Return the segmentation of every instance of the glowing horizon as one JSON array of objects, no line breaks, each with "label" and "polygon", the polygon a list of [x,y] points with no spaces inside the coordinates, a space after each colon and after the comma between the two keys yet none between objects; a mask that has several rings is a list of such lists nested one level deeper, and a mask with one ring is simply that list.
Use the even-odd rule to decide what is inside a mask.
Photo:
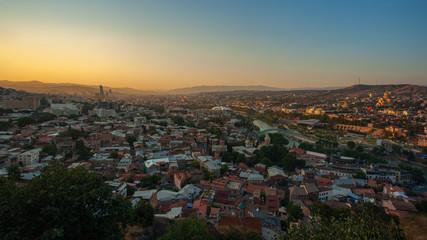
[{"label": "glowing horizon", "polygon": [[302,3],[277,1],[265,3],[254,1],[226,1],[204,2],[183,0],[179,2],[169,1],[132,2],[128,1],[42,1],[0,1],[0,79],[14,81],[38,81],[52,83],[70,83],[116,87],[127,87],[146,90],[163,90],[204,85],[222,85],[235,86],[261,85],[284,88],[322,87],[345,86],[355,84],[360,76],[363,84],[400,84],[407,83],[425,85],[427,81],[427,29],[423,26],[427,19],[427,4],[424,0],[407,3],[396,1],[360,1],[352,3],[336,1]]}]

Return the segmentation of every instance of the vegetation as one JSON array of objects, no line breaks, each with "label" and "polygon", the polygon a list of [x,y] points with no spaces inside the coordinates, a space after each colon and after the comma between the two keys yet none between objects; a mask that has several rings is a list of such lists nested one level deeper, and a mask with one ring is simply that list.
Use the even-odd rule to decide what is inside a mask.
[{"label": "vegetation", "polygon": [[301,207],[297,205],[293,205],[292,201],[291,203],[290,201],[286,207],[287,214],[288,216],[288,220],[292,222],[294,222],[298,221],[298,220],[303,218],[303,214],[302,209]]},{"label": "vegetation", "polygon": [[154,220],[154,210],[153,208],[148,201],[142,200],[138,201],[138,202],[133,210],[133,219],[134,223],[141,225],[145,227],[150,226],[153,224]]},{"label": "vegetation", "polygon": [[[271,140],[271,144],[275,144],[285,146],[288,144],[289,144],[289,140],[284,137],[283,134],[279,133],[270,133],[268,134]],[[261,135],[259,138],[259,141],[264,141],[265,137],[265,135]]]},{"label": "vegetation", "polygon": [[125,227],[132,213],[130,202],[121,197],[113,197],[111,189],[98,175],[89,172],[83,168],[67,169],[62,165],[52,163],[43,172],[41,176],[37,177],[24,187],[19,187],[8,182],[0,182],[0,239],[107,239],[123,239],[124,225]]},{"label": "vegetation", "polygon": [[44,145],[42,149],[42,152],[46,153],[48,155],[55,155],[57,153],[57,149],[55,145],[53,144],[47,144],[49,145]]},{"label": "vegetation", "polygon": [[282,239],[308,239],[312,240],[337,239],[394,239],[402,240],[405,239],[405,233],[399,226],[399,219],[395,216],[386,214],[382,209],[370,203],[365,203],[355,207],[354,212],[349,217],[344,217],[340,220],[335,219],[332,215],[330,218],[315,217],[310,223],[290,228],[287,234]]},{"label": "vegetation", "polygon": [[173,122],[178,125],[182,126],[185,125],[185,121],[182,117],[178,116],[176,116],[172,118]]},{"label": "vegetation", "polygon": [[126,136],[126,143],[127,141],[129,145],[132,149],[134,142],[138,141],[137,140],[137,137],[133,135],[129,135],[131,136]]},{"label": "vegetation", "polygon": [[80,140],[76,142],[76,153],[78,156],[77,160],[82,161],[86,161],[90,159],[93,155],[93,153],[90,147],[87,147],[85,146],[83,141],[81,140]]},{"label": "vegetation", "polygon": [[76,140],[80,137],[88,138],[87,137],[89,136],[90,132],[82,130],[80,131],[75,129],[71,129],[71,127],[69,127],[67,131],[61,132],[59,136],[62,137],[70,137],[74,140]]},{"label": "vegetation", "polygon": [[411,173],[412,177],[417,184],[425,183],[425,178],[424,178],[422,169],[421,169],[414,167],[409,166],[404,164],[399,164],[399,166],[401,169],[409,171]]},{"label": "vegetation", "polygon": [[13,125],[10,121],[0,121],[0,131],[5,131],[11,128]]},{"label": "vegetation", "polygon": [[162,178],[158,175],[151,175],[153,176],[146,177],[141,179],[140,183],[138,185],[139,187],[146,188],[155,188],[159,183],[161,179]]},{"label": "vegetation", "polygon": [[12,166],[8,168],[7,169],[7,178],[11,181],[15,182],[19,182],[21,178],[21,173],[18,166]]},{"label": "vegetation", "polygon": [[166,233],[159,238],[161,240],[167,240],[171,239],[180,240],[206,240],[215,239],[210,233],[209,235],[207,224],[201,220],[197,219],[197,218],[194,214],[187,219],[183,220],[176,220],[173,224],[169,226]]},{"label": "vegetation", "polygon": [[420,212],[418,213],[427,214],[427,200],[424,200],[420,202],[414,204],[417,209]]},{"label": "vegetation", "polygon": [[355,175],[353,175],[354,178],[361,179],[367,179],[367,177],[365,173],[366,172],[361,171],[363,170],[358,170]]},{"label": "vegetation", "polygon": [[31,124],[33,124],[37,122],[34,118],[28,117],[22,117],[18,119],[17,122],[18,127],[20,127],[21,128]]},{"label": "vegetation", "polygon": [[350,142],[347,142],[347,147],[350,149],[354,149],[356,147],[356,143],[352,141],[348,141]]},{"label": "vegetation", "polygon": [[264,146],[259,150],[254,151],[252,158],[248,164],[250,166],[260,163],[264,164],[268,166],[276,165],[281,166],[284,170],[289,171],[294,171],[296,167],[301,167],[301,168],[305,166],[305,162],[303,160],[299,160],[289,153],[289,152],[285,147],[278,145],[274,145],[270,146]]}]

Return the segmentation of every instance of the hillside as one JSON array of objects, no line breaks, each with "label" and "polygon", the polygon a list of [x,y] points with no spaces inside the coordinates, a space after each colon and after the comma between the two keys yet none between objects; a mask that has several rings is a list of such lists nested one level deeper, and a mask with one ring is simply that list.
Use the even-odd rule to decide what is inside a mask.
[{"label": "hillside", "polygon": [[427,95],[427,86],[422,86],[407,84],[400,84],[398,85],[354,85],[346,88],[329,91],[327,95],[334,96],[347,96],[354,97],[367,96],[371,94],[375,96],[383,95],[386,92],[390,92],[395,95],[407,95],[409,96],[417,94],[423,95]]},{"label": "hillside", "polygon": [[[86,94],[93,94],[99,91],[99,86],[91,85],[87,85],[68,83],[46,83],[38,81],[21,81],[17,82],[5,80],[0,80],[0,87],[7,88],[13,88],[13,89],[26,91],[34,93],[59,94],[79,94],[77,95]],[[112,92],[116,94],[138,95],[153,94],[155,93],[150,91],[146,91],[130,88],[115,88],[104,86],[104,91],[108,91],[111,89]]]}]

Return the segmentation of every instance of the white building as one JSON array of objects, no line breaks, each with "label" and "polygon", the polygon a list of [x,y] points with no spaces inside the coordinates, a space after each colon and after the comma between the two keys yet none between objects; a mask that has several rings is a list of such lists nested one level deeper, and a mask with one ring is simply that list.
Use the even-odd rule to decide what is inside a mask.
[{"label": "white building", "polygon": [[17,156],[17,161],[20,166],[25,166],[39,162],[39,150],[37,149],[33,149],[22,153]]},{"label": "white building", "polygon": [[54,114],[58,116],[63,115],[69,115],[73,114],[78,115],[81,113],[79,108],[74,104],[69,103],[65,104],[56,104],[52,103],[50,107],[45,109],[44,111],[47,112]]},{"label": "white building", "polygon": [[125,154],[118,164],[117,167],[117,169],[122,169],[126,171],[127,172],[129,167],[132,163],[132,160],[130,154]]}]

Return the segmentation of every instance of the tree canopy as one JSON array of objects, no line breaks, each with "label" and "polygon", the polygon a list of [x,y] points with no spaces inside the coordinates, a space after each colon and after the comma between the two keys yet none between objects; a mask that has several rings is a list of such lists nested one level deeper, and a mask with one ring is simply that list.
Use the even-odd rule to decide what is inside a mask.
[{"label": "tree canopy", "polygon": [[159,238],[161,240],[167,240],[171,239],[180,240],[206,240],[215,239],[210,233],[209,235],[207,224],[198,219],[194,214],[187,219],[183,220],[176,220],[173,224],[169,226],[166,233]]},{"label": "tree canopy", "polygon": [[67,169],[62,165],[53,163],[43,170],[42,174],[34,179],[27,185],[22,188],[8,182],[0,182],[0,239],[122,239],[124,227],[130,218],[131,211],[130,202],[121,197],[113,197],[111,188],[103,182],[100,176],[89,172],[83,168]]},{"label": "tree canopy", "polygon": [[284,170],[289,171],[293,171],[297,167],[304,167],[305,163],[303,160],[299,160],[289,153],[289,151],[284,147],[280,145],[274,145],[270,146],[264,146],[259,150],[254,151],[251,161],[248,165],[252,166],[258,163],[262,163],[268,166],[277,165],[283,167]]},{"label": "tree canopy", "polygon": [[301,225],[290,228],[286,235],[282,236],[284,240],[291,240],[298,239],[307,240],[344,239],[396,239],[401,240],[405,239],[405,233],[399,226],[398,217],[384,213],[380,208],[370,203],[365,203],[355,207],[354,212],[349,217],[345,217],[339,220],[335,219],[334,217],[324,218],[315,217],[312,221],[305,225]]}]

